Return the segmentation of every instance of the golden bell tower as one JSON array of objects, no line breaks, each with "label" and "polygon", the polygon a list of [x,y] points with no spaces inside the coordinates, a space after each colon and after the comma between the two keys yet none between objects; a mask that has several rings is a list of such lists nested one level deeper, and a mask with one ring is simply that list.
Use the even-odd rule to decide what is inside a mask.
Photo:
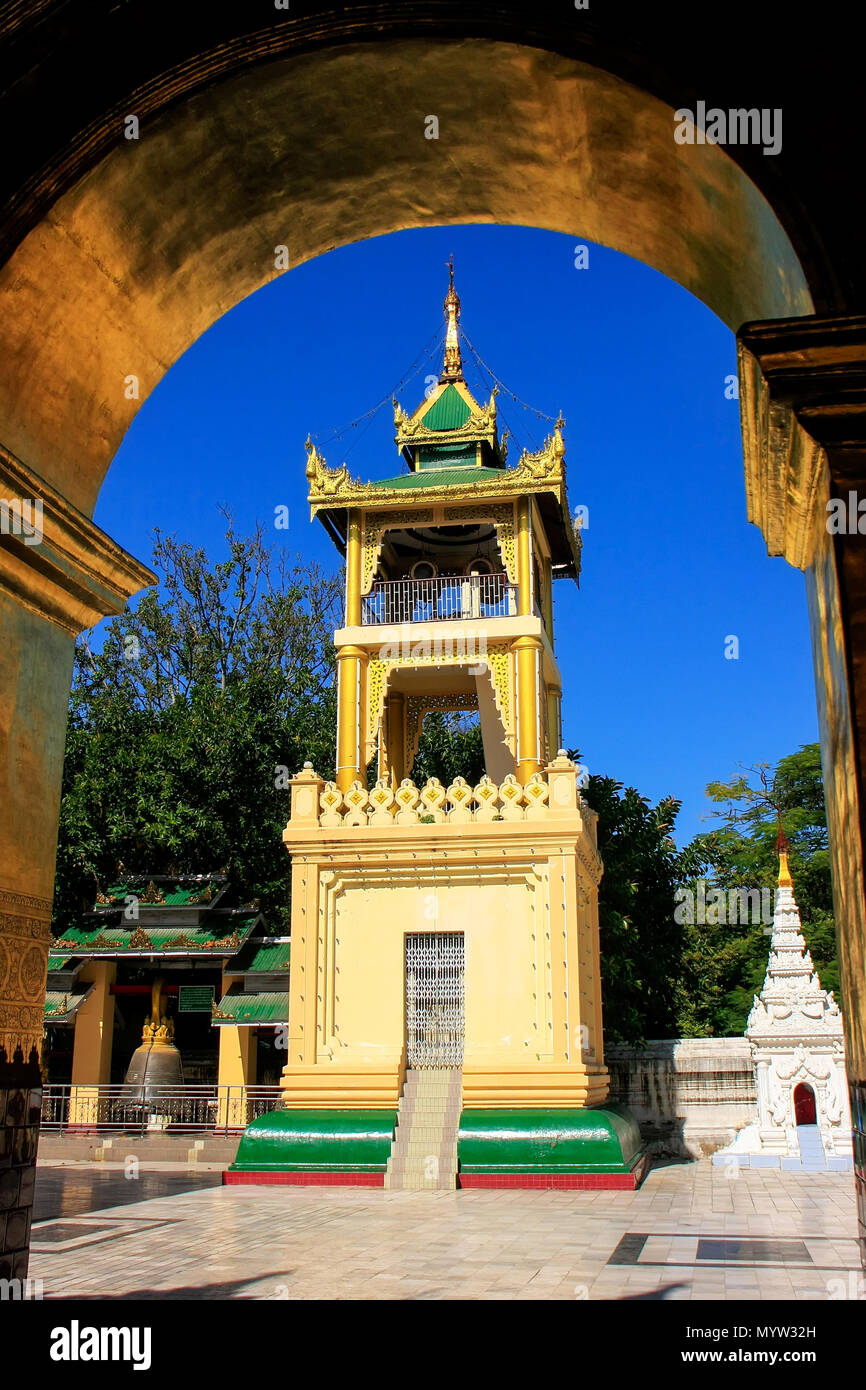
[{"label": "golden bell tower", "polygon": [[[292,815],[283,837],[293,862],[288,1061],[283,1073],[284,1109],[262,1117],[247,1130],[227,1181],[343,1181],[392,1186],[585,1185],[634,1186],[642,1174],[643,1152],[634,1118],[610,1104],[603,1048],[597,902],[602,868],[596,845],[596,816],[579,795],[576,766],[559,750],[561,679],[554,648],[552,583],[579,577],[581,541],[568,512],[562,418],[540,450],[508,468],[493,395],[482,406],[464,381],[459,328],[461,305],[449,266],[443,367],[438,382],[410,416],[395,403],[396,443],[406,470],[384,481],[363,482],[331,467],[307,439],[309,505],[346,559],[345,623],[335,634],[338,692],[336,780],[326,784],[309,764],[292,781]],[[433,778],[420,788],[410,778],[425,714],[450,709],[479,711],[486,772],[475,787],[459,777],[447,788]]]},{"label": "golden bell tower", "polygon": [[372,483],[355,482],[344,468],[332,472],[309,440],[307,470],[311,508],[346,556],[345,626],[336,633],[339,700],[337,785],[346,792],[378,753],[378,773],[397,786],[411,771],[423,717],[432,709],[478,709],[488,775],[500,782],[510,773],[524,786],[559,749],[561,680],[553,648],[552,580],[579,576],[580,542],[568,512],[561,419],[538,455],[524,454],[516,468],[506,468],[506,442],[498,433],[495,393],[480,406],[465,385],[457,327],[460,309],[452,272],[445,307],[447,325],[443,368],[438,384],[409,417],[395,402],[396,443],[408,470],[400,476]]}]

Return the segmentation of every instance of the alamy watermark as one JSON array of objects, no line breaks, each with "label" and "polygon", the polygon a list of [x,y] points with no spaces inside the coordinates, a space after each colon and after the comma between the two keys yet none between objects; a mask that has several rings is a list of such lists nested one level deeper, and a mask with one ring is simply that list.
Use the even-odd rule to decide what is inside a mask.
[{"label": "alamy watermark", "polygon": [[397,638],[381,645],[378,658],[383,661],[402,661],[429,664],[452,662],[467,663],[469,674],[478,675],[486,671],[487,642],[485,629],[455,627],[450,623],[446,633],[432,635],[421,625],[409,622],[399,625]]},{"label": "alamy watermark", "polygon": [[778,108],[723,109],[706,107],[705,101],[698,101],[695,110],[680,108],[674,112],[675,127],[674,137],[677,144],[757,145],[762,147],[764,155],[777,155],[782,149],[782,110]]},{"label": "alamy watermark", "polygon": [[12,535],[23,538],[24,545],[39,545],[43,538],[43,499],[16,499],[8,500],[0,498],[0,535]]},{"label": "alamy watermark", "polygon": [[861,535],[866,534],[866,498],[860,499],[857,491],[849,490],[846,502],[844,498],[832,498],[826,503],[827,514],[826,529],[830,535],[842,534]]},{"label": "alamy watermark", "polygon": [[771,888],[731,888],[727,890],[708,886],[707,880],[702,878],[697,880],[695,889],[683,887],[676,890],[674,919],[678,924],[699,925],[752,925],[773,926],[774,893]]},{"label": "alamy watermark", "polygon": [[13,1301],[43,1301],[43,1282],[41,1278],[27,1278],[22,1279],[18,1278],[0,1279],[0,1302]]}]

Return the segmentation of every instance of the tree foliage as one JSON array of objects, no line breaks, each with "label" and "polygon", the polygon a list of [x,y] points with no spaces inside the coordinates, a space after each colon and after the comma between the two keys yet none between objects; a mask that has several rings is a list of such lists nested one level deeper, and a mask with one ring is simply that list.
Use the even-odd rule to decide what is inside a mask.
[{"label": "tree foliage", "polygon": [[[710,881],[721,888],[768,889],[772,898],[778,882],[778,853],[776,845],[780,821],[789,845],[789,862],[805,938],[824,987],[839,992],[828,841],[819,746],[812,743],[781,759],[775,769],[764,763],[744,768],[728,780],[709,783],[706,794],[718,808],[719,827],[694,839],[693,848],[710,865]],[[730,1035],[743,1033],[754,996],[762,986],[770,944],[766,924],[709,925],[687,925],[680,986],[679,1029],[684,1035]]]},{"label": "tree foliage", "polygon": [[[681,803],[669,796],[654,806],[633,787],[625,788],[611,777],[591,776],[582,794],[598,815],[597,836],[604,867],[599,893],[599,922],[605,1038],[612,1042],[637,1043],[653,1037],[669,1037],[676,1033],[677,984],[684,945],[684,930],[675,917],[677,886],[703,866],[694,849],[677,850],[672,834]],[[581,757],[575,750],[569,754],[578,763]]]},{"label": "tree foliage", "polygon": [[418,751],[411,775],[417,785],[422,786],[429,777],[436,777],[446,788],[459,774],[474,787],[484,773],[484,754],[479,721],[454,712],[431,712],[426,716],[422,728]]},{"label": "tree foliage", "polygon": [[261,526],[248,538],[237,537],[228,518],[226,559],[212,564],[204,551],[156,532],[153,561],[161,583],[107,626],[100,651],[87,633],[77,645],[68,721],[59,832],[55,910],[56,928],[70,925],[119,871],[202,872],[227,869],[243,895],[258,897],[277,925],[287,925],[290,863],[280,838],[290,812],[287,779],[309,758],[325,776],[333,776],[335,721],[331,640],[339,597],[339,577],[328,577],[307,563],[293,563],[266,544]]}]

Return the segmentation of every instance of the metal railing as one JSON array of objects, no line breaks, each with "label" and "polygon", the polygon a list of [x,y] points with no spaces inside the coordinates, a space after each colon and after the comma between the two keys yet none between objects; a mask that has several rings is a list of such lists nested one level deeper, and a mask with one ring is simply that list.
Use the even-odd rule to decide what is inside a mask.
[{"label": "metal railing", "polygon": [[517,586],[510,583],[504,573],[442,576],[428,579],[406,579],[375,582],[370,593],[362,602],[362,625],[477,619],[516,615],[518,609]]},{"label": "metal railing", "polygon": [[41,1126],[43,1132],[62,1133],[80,1132],[125,1133],[226,1133],[243,1129],[257,1116],[282,1105],[281,1087],[260,1085],[242,1086],[211,1085],[146,1087],[117,1084],[48,1084],[43,1088]]}]

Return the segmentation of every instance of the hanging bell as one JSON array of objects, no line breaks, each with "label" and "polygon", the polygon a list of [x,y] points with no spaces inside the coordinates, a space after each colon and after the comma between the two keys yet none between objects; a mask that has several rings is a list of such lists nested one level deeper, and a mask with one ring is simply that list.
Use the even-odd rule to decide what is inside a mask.
[{"label": "hanging bell", "polygon": [[140,1089],[142,1101],[150,1103],[167,1087],[183,1086],[183,1073],[181,1056],[173,1040],[173,1023],[163,1012],[161,1006],[161,993],[163,981],[159,979],[154,984],[152,994],[152,1012],[144,1024],[141,1044],[133,1054],[126,1073],[124,1084]]}]

